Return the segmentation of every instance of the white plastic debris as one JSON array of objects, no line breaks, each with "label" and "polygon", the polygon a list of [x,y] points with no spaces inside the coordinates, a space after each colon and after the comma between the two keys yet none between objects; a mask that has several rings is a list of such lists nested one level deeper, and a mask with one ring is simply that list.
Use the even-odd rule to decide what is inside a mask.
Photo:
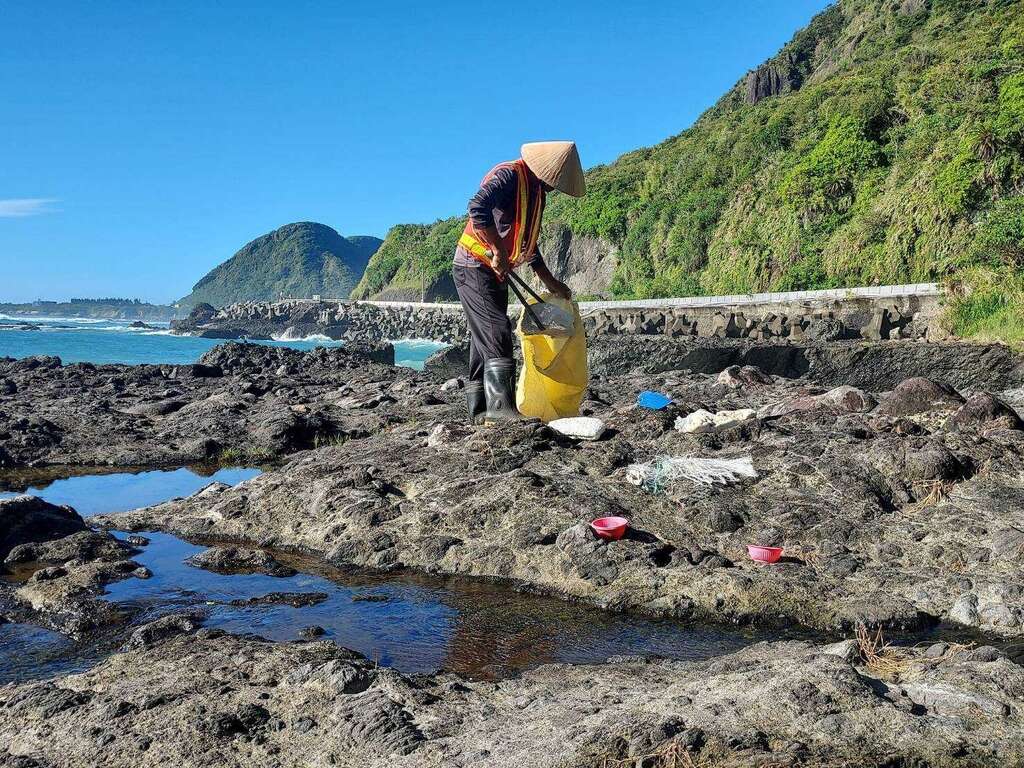
[{"label": "white plastic debris", "polygon": [[728,485],[743,479],[758,477],[750,456],[728,459],[720,459],[668,456],[662,455],[644,463],[630,465],[626,471],[626,477],[628,482],[654,492],[662,492],[672,481],[683,479],[699,484],[710,485]]},{"label": "white plastic debris", "polygon": [[588,440],[597,440],[602,436],[606,428],[604,423],[599,419],[591,417],[567,417],[553,420],[547,425],[561,434],[575,439]]},{"label": "white plastic debris", "polygon": [[716,432],[736,426],[753,417],[756,412],[752,409],[742,409],[722,411],[713,414],[705,409],[699,409],[684,417],[677,417],[675,424],[675,429],[680,432],[687,433],[703,433]]}]

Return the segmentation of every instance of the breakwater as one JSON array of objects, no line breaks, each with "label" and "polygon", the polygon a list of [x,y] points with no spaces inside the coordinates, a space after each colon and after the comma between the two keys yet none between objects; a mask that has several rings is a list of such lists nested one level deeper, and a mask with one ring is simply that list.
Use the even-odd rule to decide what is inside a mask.
[{"label": "breakwater", "polygon": [[[936,340],[947,337],[940,324],[941,290],[934,284],[907,285],[835,290],[613,302],[583,302],[579,305],[589,334],[657,335],[803,341],[918,339]],[[455,344],[467,338],[465,320],[459,304],[289,299],[276,302],[247,302],[218,309],[199,307],[186,319],[172,322],[175,332],[215,338],[297,339],[320,335],[335,339],[374,341],[407,338],[428,338]],[[521,308],[514,304],[508,312],[516,317]]]}]

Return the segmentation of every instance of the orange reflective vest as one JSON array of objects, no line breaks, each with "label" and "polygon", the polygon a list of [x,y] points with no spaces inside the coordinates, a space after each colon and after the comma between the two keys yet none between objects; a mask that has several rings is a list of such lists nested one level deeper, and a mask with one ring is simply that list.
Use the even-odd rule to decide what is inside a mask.
[{"label": "orange reflective vest", "polygon": [[[502,239],[509,255],[511,267],[515,269],[530,259],[536,250],[546,195],[538,178],[528,170],[525,161],[519,160],[498,164],[482,179],[481,186],[485,185],[501,168],[511,167],[517,172],[517,185],[513,226]],[[477,233],[470,218],[458,242],[466,251],[486,265],[491,266],[489,245],[485,239]]]}]

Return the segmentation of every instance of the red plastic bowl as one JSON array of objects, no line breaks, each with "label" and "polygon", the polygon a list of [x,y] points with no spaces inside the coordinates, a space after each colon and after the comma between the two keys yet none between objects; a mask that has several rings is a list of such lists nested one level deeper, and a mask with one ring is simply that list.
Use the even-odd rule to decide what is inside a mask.
[{"label": "red plastic bowl", "polygon": [[748,545],[747,548],[750,558],[755,561],[769,564],[777,562],[781,557],[783,553],[783,548],[754,545]]},{"label": "red plastic bowl", "polygon": [[622,538],[629,526],[629,522],[626,518],[614,516],[595,519],[590,524],[595,533],[603,539],[610,540],[617,540]]}]

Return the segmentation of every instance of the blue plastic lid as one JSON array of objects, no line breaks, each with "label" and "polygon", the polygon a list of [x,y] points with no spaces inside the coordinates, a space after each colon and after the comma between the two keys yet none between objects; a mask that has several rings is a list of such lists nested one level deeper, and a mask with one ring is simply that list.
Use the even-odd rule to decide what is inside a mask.
[{"label": "blue plastic lid", "polygon": [[641,407],[653,410],[659,410],[664,408],[672,402],[671,398],[664,394],[652,391],[643,391],[638,395],[637,404]]}]

